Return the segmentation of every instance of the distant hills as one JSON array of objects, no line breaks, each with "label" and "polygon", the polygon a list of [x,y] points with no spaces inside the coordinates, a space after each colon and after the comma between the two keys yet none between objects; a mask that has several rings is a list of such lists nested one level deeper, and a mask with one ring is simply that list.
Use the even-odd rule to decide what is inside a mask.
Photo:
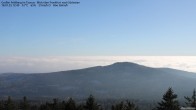
[{"label": "distant hills", "polygon": [[98,98],[102,99],[111,98],[116,99],[123,98],[127,98],[148,100],[154,100],[162,97],[163,93],[167,90],[168,87],[172,87],[177,94],[182,98],[186,96],[191,94],[193,89],[196,88],[196,74],[188,72],[173,69],[165,68],[152,68],[140,65],[134,63],[124,62],[119,62],[111,65],[105,66],[98,66],[89,68],[67,71],[54,72],[50,73],[30,74],[22,74],[18,73],[16,74],[12,73],[0,74],[0,97],[12,96],[18,98],[25,96],[33,98],[51,98],[55,97],[62,98],[70,97],[77,98],[83,98],[91,94]]}]

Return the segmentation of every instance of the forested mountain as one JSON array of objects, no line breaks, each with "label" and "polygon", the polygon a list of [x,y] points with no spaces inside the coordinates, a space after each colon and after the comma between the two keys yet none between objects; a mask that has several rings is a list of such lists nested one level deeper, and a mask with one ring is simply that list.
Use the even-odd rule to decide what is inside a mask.
[{"label": "forested mountain", "polygon": [[105,66],[100,66],[82,69],[76,70],[55,72],[49,73],[24,74],[20,73],[12,73],[0,74],[0,96],[3,97],[8,96],[17,97],[22,98],[20,97],[26,96],[30,98],[52,98],[71,97],[79,99],[86,97],[90,94],[92,94],[99,99],[114,98],[112,99],[125,98],[149,100],[160,99],[165,90],[169,87],[172,87],[179,96],[179,98],[190,95],[192,90],[196,87],[196,74],[188,72],[173,69],[165,68],[152,68],[132,63],[126,62],[120,62],[111,65]]}]

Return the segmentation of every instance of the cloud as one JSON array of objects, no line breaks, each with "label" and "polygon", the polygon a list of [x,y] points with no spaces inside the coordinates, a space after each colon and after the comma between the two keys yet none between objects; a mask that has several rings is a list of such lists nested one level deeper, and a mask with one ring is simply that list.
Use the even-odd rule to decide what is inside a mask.
[{"label": "cloud", "polygon": [[151,67],[157,67],[155,68],[164,67],[178,69],[192,72],[196,72],[196,57],[194,56],[50,56],[46,57],[0,57],[0,73],[14,72],[17,73],[42,73],[46,72],[63,71],[67,70],[78,69],[95,66],[99,66],[99,65],[103,66],[111,64],[117,62],[132,62]]}]

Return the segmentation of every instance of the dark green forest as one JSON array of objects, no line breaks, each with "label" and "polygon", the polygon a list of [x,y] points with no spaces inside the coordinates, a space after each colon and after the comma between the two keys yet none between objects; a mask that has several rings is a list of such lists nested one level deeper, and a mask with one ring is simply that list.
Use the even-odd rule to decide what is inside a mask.
[{"label": "dark green forest", "polygon": [[[23,99],[21,100],[13,100],[9,95],[8,98],[5,100],[1,100],[0,103],[0,110],[147,110],[150,108],[142,108],[141,105],[138,105],[132,101],[128,100],[114,101],[109,100],[101,103],[100,101],[99,103],[93,95],[91,95],[84,101],[80,101],[76,102],[74,99],[70,98],[69,98],[66,100],[64,100],[54,99],[50,101],[40,102],[32,101],[27,99],[27,97],[23,97]],[[155,104],[150,106],[151,108],[151,110],[180,110],[181,106],[178,100],[178,96],[174,92],[172,89],[173,88],[168,88],[168,89],[165,93],[160,101]],[[183,107],[189,107],[196,108],[196,92],[194,88],[192,95],[192,96],[189,97],[187,96],[184,97],[186,101],[184,102],[186,106]]]}]

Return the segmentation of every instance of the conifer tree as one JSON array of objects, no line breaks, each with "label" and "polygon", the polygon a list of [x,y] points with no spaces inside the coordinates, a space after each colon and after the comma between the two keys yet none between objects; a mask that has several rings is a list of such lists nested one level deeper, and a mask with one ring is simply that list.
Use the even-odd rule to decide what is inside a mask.
[{"label": "conifer tree", "polygon": [[4,101],[2,101],[4,100],[0,101],[0,110],[4,110]]},{"label": "conifer tree", "polygon": [[5,110],[15,110],[16,109],[14,105],[14,103],[9,95],[8,98],[6,102],[5,103]]},{"label": "conifer tree", "polygon": [[[59,108],[58,101],[59,100],[55,98],[54,100],[53,98],[52,108],[51,106],[52,110],[58,110]],[[50,104],[49,103],[49,105],[50,105]]]},{"label": "conifer tree", "polygon": [[121,102],[115,105],[112,105],[112,110],[125,110],[124,102],[122,100]]},{"label": "conifer tree", "polygon": [[20,109],[23,110],[29,110],[30,108],[30,104],[28,102],[26,97],[23,97],[23,101],[21,102],[20,103]]},{"label": "conifer tree", "polygon": [[84,106],[86,110],[100,110],[100,104],[99,106],[92,95],[90,95],[88,99],[86,101],[86,105]]},{"label": "conifer tree", "polygon": [[174,93],[172,89],[173,88],[169,88],[165,94],[163,96],[163,100],[162,101],[158,103],[158,107],[154,110],[180,110],[179,104],[177,100],[177,95],[175,94]]},{"label": "conifer tree", "polygon": [[85,105],[81,104],[80,104],[78,105],[76,110],[85,110],[85,107],[84,109]]},{"label": "conifer tree", "polygon": [[71,98],[65,103],[65,110],[76,110],[76,105],[75,101]]},{"label": "conifer tree", "polygon": [[187,102],[185,102],[187,106],[194,107],[196,107],[196,92],[194,88],[193,93],[193,94],[191,98],[189,97],[185,97],[185,98]]},{"label": "conifer tree", "polygon": [[127,100],[125,104],[122,100],[119,104],[113,105],[112,106],[112,110],[138,110],[138,106],[137,108],[135,104],[130,102],[130,101]]},{"label": "conifer tree", "polygon": [[138,107],[133,103],[127,100],[126,103],[126,110],[138,110]]}]

